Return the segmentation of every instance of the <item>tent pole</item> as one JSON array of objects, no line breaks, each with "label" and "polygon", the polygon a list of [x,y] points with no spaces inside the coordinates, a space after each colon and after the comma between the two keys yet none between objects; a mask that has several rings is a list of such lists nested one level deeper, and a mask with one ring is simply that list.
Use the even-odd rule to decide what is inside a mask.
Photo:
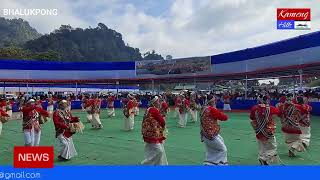
[{"label": "tent pole", "polygon": [[3,94],[5,95],[6,94],[6,90],[5,85],[7,83],[3,82],[3,86],[4,84],[3,89]]},{"label": "tent pole", "polygon": [[245,98],[247,101],[248,97],[248,77],[246,74],[245,85]]},{"label": "tent pole", "polygon": [[300,85],[300,90],[302,90],[303,82],[303,71],[301,69],[297,72],[299,72],[299,80],[300,82],[299,81]]},{"label": "tent pole", "polygon": [[78,85],[76,81],[76,94],[75,94],[77,97],[78,93]]}]

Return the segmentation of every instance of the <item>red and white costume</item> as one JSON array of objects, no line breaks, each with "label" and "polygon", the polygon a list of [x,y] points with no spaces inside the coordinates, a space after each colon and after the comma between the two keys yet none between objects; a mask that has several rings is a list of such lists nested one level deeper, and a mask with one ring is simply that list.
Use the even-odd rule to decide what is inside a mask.
[{"label": "red and white costume", "polygon": [[92,119],[91,108],[90,102],[92,101],[88,98],[84,98],[82,101],[82,107],[83,111],[86,111],[87,113],[87,117],[86,115],[87,122],[91,123]]},{"label": "red and white costume", "polygon": [[6,112],[1,109],[0,110],[0,136],[2,132],[2,125],[3,127],[2,123],[3,125],[2,120],[4,121],[5,119],[5,121],[9,120],[7,119],[11,117],[6,113]]},{"label": "red and white costume", "polygon": [[101,128],[103,127],[100,119],[100,112],[101,104],[101,100],[97,98],[93,99],[92,98],[89,102],[90,110],[91,111],[90,114],[92,114],[92,118],[91,123],[93,128]]},{"label": "red and white costume", "polygon": [[279,110],[276,108],[267,104],[260,104],[251,108],[251,110],[250,117],[252,126],[255,131],[258,144],[259,151],[258,158],[261,164],[264,165],[275,163],[279,163],[279,158],[277,152],[277,144],[276,140],[275,135],[276,124],[273,118],[273,115],[279,115]]},{"label": "red and white costume", "polygon": [[185,128],[187,123],[188,115],[188,113],[190,109],[190,101],[185,98],[184,98],[180,101],[182,102],[178,104],[179,110],[179,119],[178,126],[182,128]]},{"label": "red and white costume", "polygon": [[61,149],[60,148],[59,155],[61,157],[68,160],[77,155],[77,153],[73,143],[72,135],[75,133],[70,131],[70,123],[79,122],[79,118],[77,117],[73,117],[70,111],[69,110],[65,110],[57,109],[53,114],[53,120],[55,128],[56,133],[56,137],[59,141]]},{"label": "red and white costume", "polygon": [[169,107],[166,101],[164,99],[161,103],[160,107],[160,111],[161,115],[165,118],[166,117],[169,110]]},{"label": "red and white costume", "polygon": [[49,116],[48,112],[39,107],[35,105],[30,105],[28,104],[22,108],[23,118],[22,128],[24,135],[25,146],[39,146],[40,142],[41,134],[41,126],[39,120],[41,118],[40,116],[48,117]]},{"label": "red and white costume", "polygon": [[139,114],[139,107],[141,104],[140,100],[139,100],[136,98],[134,98],[134,112],[135,116],[138,116]]},{"label": "red and white costume", "polygon": [[51,117],[53,115],[54,107],[54,102],[52,98],[51,97],[47,99],[48,104],[47,109],[48,112]]},{"label": "red and white costume", "polygon": [[224,111],[231,111],[230,100],[231,98],[232,97],[227,94],[223,96],[224,107],[223,108]]},{"label": "red and white costume", "polygon": [[142,126],[142,131],[143,139],[145,143],[145,152],[144,159],[141,164],[148,165],[168,165],[168,164],[164,147],[163,142],[166,138],[165,137],[165,120],[158,109],[155,107],[149,107],[146,111],[143,119]]},{"label": "red and white costume", "polygon": [[302,143],[301,135],[302,133],[300,128],[300,124],[299,124],[302,118],[302,115],[305,111],[303,107],[301,105],[295,104],[291,102],[286,102],[280,106],[279,107],[280,112],[280,116],[282,123],[282,131],[285,138],[285,142],[288,146],[289,150],[289,154],[290,156],[294,156],[295,155],[295,151],[301,152],[305,150],[305,149]]},{"label": "red and white costume", "polygon": [[177,117],[179,117],[179,106],[181,103],[181,98],[180,97],[176,97],[174,103],[175,103],[174,107],[174,111],[175,111],[174,115],[175,119]]},{"label": "red and white costume", "polygon": [[115,112],[114,103],[116,99],[115,96],[111,95],[109,97],[108,95],[107,102],[107,116],[110,117],[115,117]]},{"label": "red and white costume", "polygon": [[312,110],[312,108],[311,106],[307,104],[303,104],[302,107],[304,110],[302,112],[302,117],[299,123],[300,124],[301,134],[302,132],[301,137],[302,143],[303,143],[305,147],[309,147],[310,143],[311,133],[311,121],[310,114]]},{"label": "red and white costume", "polygon": [[205,106],[201,113],[201,123],[200,127],[201,141],[205,143],[206,151],[206,159],[203,164],[210,165],[226,165],[228,164],[227,157],[227,149],[224,143],[223,139],[220,135],[220,126],[217,120],[224,121],[228,120],[228,116],[218,110],[212,106]]},{"label": "red and white costume", "polygon": [[134,120],[135,116],[134,111],[134,101],[132,97],[126,104],[124,110],[123,109],[124,115],[124,130],[126,131],[130,131],[134,129]]},{"label": "red and white costume", "polygon": [[6,106],[6,112],[10,117],[11,119],[12,117],[12,113],[13,115],[12,109],[13,107],[15,102],[13,101],[15,100],[8,100]]},{"label": "red and white costume", "polygon": [[196,122],[198,119],[198,112],[199,106],[196,101],[195,98],[191,98],[190,101],[190,110],[189,110],[192,120],[192,122]]}]

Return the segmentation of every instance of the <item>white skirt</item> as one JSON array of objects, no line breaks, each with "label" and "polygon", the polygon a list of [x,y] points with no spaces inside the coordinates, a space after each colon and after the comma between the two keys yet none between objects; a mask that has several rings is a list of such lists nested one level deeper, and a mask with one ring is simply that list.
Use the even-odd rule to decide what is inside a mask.
[{"label": "white skirt", "polygon": [[277,154],[277,144],[276,139],[274,136],[272,137],[266,141],[263,141],[257,140],[259,148],[259,153],[258,158],[268,163],[268,164],[279,163],[279,158]]},{"label": "white skirt", "polygon": [[224,104],[223,110],[227,111],[231,111],[231,107],[230,104]]},{"label": "white skirt", "polygon": [[300,128],[302,132],[302,134],[300,136],[303,144],[308,147],[310,145],[311,131],[311,127],[303,127],[301,126]]},{"label": "white skirt", "polygon": [[28,146],[39,146],[41,137],[41,130],[40,130],[37,132],[35,131],[33,127],[32,128],[31,130],[24,130],[24,137],[25,145]]},{"label": "white skirt", "polygon": [[196,110],[190,110],[190,114],[192,119],[192,122],[196,122],[198,118],[198,111]]},{"label": "white skirt", "polygon": [[287,145],[290,151],[291,150],[294,154],[294,151],[300,152],[305,151],[305,149],[302,143],[301,135],[299,134],[293,134],[283,133],[285,138],[285,142]]},{"label": "white skirt", "polygon": [[188,113],[179,113],[179,119],[178,126],[182,128],[186,127],[188,117]]},{"label": "white skirt", "polygon": [[59,144],[61,149],[60,150],[59,155],[64,158],[69,160],[70,159],[75,156],[77,156],[77,152],[74,146],[73,142],[72,137],[66,138],[68,137],[66,137],[62,134],[61,134],[56,138],[59,140]]},{"label": "white skirt", "polygon": [[110,117],[115,117],[115,109],[113,108],[108,108],[107,111],[107,115]]},{"label": "white skirt", "polygon": [[124,116],[124,129],[125,131],[129,131],[134,129],[134,119],[135,115],[133,114],[129,114],[131,115],[127,118],[128,117]]},{"label": "white skirt", "polygon": [[210,140],[204,137],[202,137],[203,140],[205,144],[206,150],[206,158],[204,162],[205,165],[228,165],[227,156],[227,149],[224,143],[224,142],[223,138],[219,135],[218,135],[212,140]]},{"label": "white skirt", "polygon": [[53,105],[49,105],[48,107],[47,105],[47,111],[50,113],[52,113],[54,109],[54,106]]},{"label": "white skirt", "polygon": [[101,124],[100,115],[99,113],[95,113],[93,114],[92,115],[92,121],[91,122],[92,126],[96,127],[101,126],[102,122]]},{"label": "white skirt", "polygon": [[0,120],[0,136],[2,132],[2,122]]},{"label": "white skirt", "polygon": [[155,143],[145,143],[145,147],[144,152],[145,152],[144,156],[144,160],[141,163],[141,164],[146,165],[168,165],[168,164],[164,147],[163,143],[153,144]]}]

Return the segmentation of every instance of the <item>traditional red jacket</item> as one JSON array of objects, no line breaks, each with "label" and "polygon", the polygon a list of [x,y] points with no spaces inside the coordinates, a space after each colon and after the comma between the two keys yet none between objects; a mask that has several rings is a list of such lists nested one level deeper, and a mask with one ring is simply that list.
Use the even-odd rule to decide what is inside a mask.
[{"label": "traditional red jacket", "polygon": [[256,138],[262,141],[265,141],[274,136],[276,125],[275,121],[274,121],[272,116],[275,115],[279,115],[279,113],[280,113],[278,109],[272,106],[261,104],[259,105],[257,105],[251,108],[250,119],[252,120],[251,123],[256,133]]},{"label": "traditional red jacket", "polygon": [[179,107],[181,103],[181,99],[180,98],[176,98],[175,100],[175,104],[174,108]]},{"label": "traditional red jacket", "polygon": [[56,133],[56,137],[57,137],[61,134],[68,138],[72,136],[74,133],[70,131],[69,124],[75,122],[79,122],[79,117],[73,117],[70,111],[67,110],[65,111],[59,109],[55,111],[53,115],[53,120],[55,127]]},{"label": "traditional red jacket", "polygon": [[182,100],[179,106],[179,112],[182,113],[186,113],[188,110],[190,106],[190,101],[186,99]]},{"label": "traditional red jacket", "polygon": [[89,105],[91,108],[91,112],[92,114],[96,113],[100,113],[101,101],[100,99],[92,99],[89,101]]},{"label": "traditional red jacket", "polygon": [[114,96],[109,96],[107,99],[107,107],[110,108],[114,108],[114,104],[115,98]]},{"label": "traditional red jacket", "polygon": [[40,115],[42,116],[49,117],[49,113],[41,108],[36,106],[30,106],[29,105],[22,107],[22,109],[21,110],[23,114],[23,118],[22,129],[25,130],[27,129],[28,130],[32,129],[32,121],[37,120],[38,122]]},{"label": "traditional red jacket", "polygon": [[280,114],[280,116],[282,120],[282,131],[289,134],[300,134],[302,133],[300,129],[299,124],[302,118],[302,114],[305,113],[306,113],[306,111],[302,106],[302,105],[295,104],[290,102],[287,102],[279,106]]},{"label": "traditional red jacket", "polygon": [[210,140],[212,140],[215,136],[219,134],[220,130],[220,125],[218,124],[218,120],[223,121],[224,121],[228,120],[228,116],[221,112],[217,109],[211,106],[208,106],[204,108],[201,114],[201,130],[200,134]]},{"label": "traditional red jacket", "polygon": [[127,108],[129,111],[133,109],[135,106],[134,107],[135,104],[133,100],[129,100],[127,103]]},{"label": "traditional red jacket", "polygon": [[54,102],[52,98],[48,98],[47,100],[48,102],[48,106],[50,106],[54,104]]},{"label": "traditional red jacket", "polygon": [[300,126],[305,127],[310,127],[311,121],[310,114],[312,110],[312,107],[310,105],[304,104],[303,103],[302,107],[304,110],[302,111],[302,115],[301,119],[299,123],[300,123]]},{"label": "traditional red jacket", "polygon": [[166,115],[168,111],[169,106],[168,105],[166,102],[167,101],[164,101],[161,103],[160,112],[162,115],[162,116],[166,117]]},{"label": "traditional red jacket", "polygon": [[154,107],[151,107],[147,109],[143,119],[142,126],[142,133],[144,141],[148,143],[162,143],[162,141],[166,139],[164,135],[165,124],[165,120],[158,109]]},{"label": "traditional red jacket", "polygon": [[228,95],[224,95],[223,98],[224,105],[225,104],[230,104],[230,98],[232,98]]},{"label": "traditional red jacket", "polygon": [[1,109],[0,110],[0,116],[6,117],[10,117],[9,116],[6,112]]}]

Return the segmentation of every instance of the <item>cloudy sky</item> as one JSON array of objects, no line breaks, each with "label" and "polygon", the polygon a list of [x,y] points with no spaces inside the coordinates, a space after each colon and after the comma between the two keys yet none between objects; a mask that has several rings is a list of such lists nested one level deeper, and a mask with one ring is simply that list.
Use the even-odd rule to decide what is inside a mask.
[{"label": "cloudy sky", "polygon": [[[183,57],[212,55],[256,46],[319,30],[320,24],[320,6],[318,0],[208,0],[45,0],[0,0],[0,16],[3,16],[3,8],[35,9],[33,8],[58,9],[58,16],[22,16],[34,27],[41,33],[49,33],[62,24],[69,24],[75,27],[96,27],[97,23],[101,22],[122,34],[125,42],[134,47],[138,47],[143,52],[153,49],[160,53],[164,56],[170,53],[174,58]],[[312,17],[311,22],[312,30],[276,30],[276,8],[280,7],[311,8]],[[7,18],[14,18],[11,16],[5,16]]]}]

